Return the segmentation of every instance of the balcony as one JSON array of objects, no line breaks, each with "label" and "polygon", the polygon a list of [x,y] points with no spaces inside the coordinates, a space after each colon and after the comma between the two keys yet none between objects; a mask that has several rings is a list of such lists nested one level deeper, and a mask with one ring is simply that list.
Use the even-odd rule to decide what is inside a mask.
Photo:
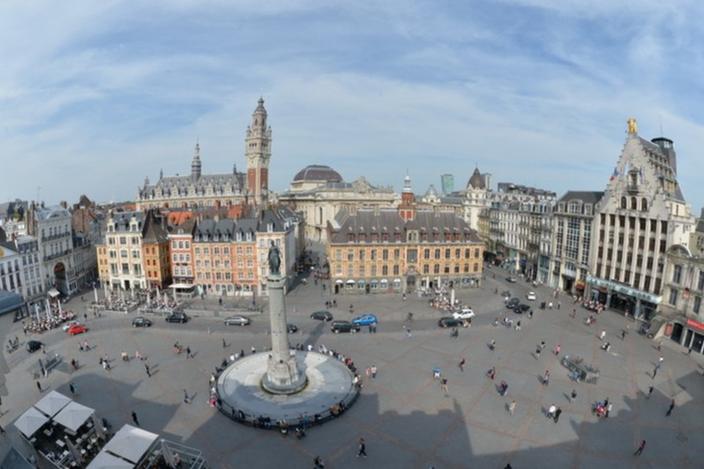
[{"label": "balcony", "polygon": [[56,259],[70,254],[71,250],[66,250],[61,252],[52,254],[50,255],[44,256],[43,261],[48,262],[54,259]]},{"label": "balcony", "polygon": [[628,184],[626,187],[627,192],[631,194],[635,194],[639,192],[639,186],[636,184]]}]

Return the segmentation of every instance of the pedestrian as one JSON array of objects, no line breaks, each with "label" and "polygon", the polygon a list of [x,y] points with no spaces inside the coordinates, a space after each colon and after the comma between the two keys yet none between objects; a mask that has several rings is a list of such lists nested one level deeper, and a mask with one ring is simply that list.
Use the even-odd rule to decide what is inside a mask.
[{"label": "pedestrian", "polygon": [[466,362],[465,357],[464,359],[463,357],[459,363],[459,367],[462,372],[464,371],[464,367]]},{"label": "pedestrian", "polygon": [[543,377],[543,385],[545,385],[545,386],[549,385],[550,374],[549,370],[546,370]]},{"label": "pedestrian", "polygon": [[553,351],[554,355],[559,356],[561,348],[561,346],[562,345],[558,344],[554,347]]},{"label": "pedestrian", "polygon": [[145,371],[148,377],[151,378],[151,372],[150,367],[146,362],[144,365]]},{"label": "pedestrian", "polygon": [[43,391],[40,381],[37,380],[36,382],[36,386],[39,392],[41,393]]},{"label": "pedestrian", "polygon": [[555,412],[554,415],[553,419],[554,423],[558,423],[560,415],[561,415],[562,411],[562,409],[558,407]]},{"label": "pedestrian", "polygon": [[251,354],[256,354],[256,350],[255,346],[251,346]]},{"label": "pedestrian", "polygon": [[321,457],[320,456],[316,456],[313,461],[314,466],[314,469],[324,469],[325,466],[323,461]]},{"label": "pedestrian", "polygon": [[560,310],[561,308],[561,302],[557,302],[557,309]]},{"label": "pedestrian", "polygon": [[184,398],[183,396],[183,401],[185,404],[189,404],[190,402],[190,400],[186,389],[184,389],[183,392]]},{"label": "pedestrian", "polygon": [[447,378],[443,377],[441,380],[441,388],[442,390],[445,394],[446,396],[448,393],[448,382]]},{"label": "pedestrian", "polygon": [[509,402],[508,409],[509,413],[512,417],[514,413],[517,406],[517,404],[515,400],[512,400],[510,404]]},{"label": "pedestrian", "polygon": [[222,346],[223,348],[227,348],[227,346],[225,338],[223,338],[222,341]]},{"label": "pedestrian", "polygon": [[495,373],[496,371],[494,366],[487,371],[487,377],[488,375],[489,379],[494,380],[495,378]]},{"label": "pedestrian", "polygon": [[69,384],[69,389],[72,395],[75,395],[76,393],[76,388],[74,384],[72,383]]},{"label": "pedestrian", "polygon": [[675,406],[675,401],[676,400],[672,399],[666,414],[666,416],[670,416],[671,415],[673,410]]},{"label": "pedestrian", "polygon": [[647,396],[646,394],[646,399],[649,399],[651,396],[654,390],[654,386],[650,385],[648,389]]},{"label": "pedestrian", "polygon": [[239,357],[244,357],[245,355],[245,353],[243,349],[242,348],[239,354]]},{"label": "pedestrian", "polygon": [[135,411],[132,411],[131,413],[131,417],[133,422],[136,426],[140,426],[139,422],[138,417]]},{"label": "pedestrian", "polygon": [[358,447],[357,457],[367,457],[366,448],[366,444],[364,438],[360,438],[359,440]]},{"label": "pedestrian", "polygon": [[491,351],[494,351],[496,347],[496,343],[495,339],[491,339],[491,340],[488,346]]},{"label": "pedestrian", "polygon": [[377,369],[376,365],[372,365],[370,369],[370,371],[372,379],[376,379]]},{"label": "pedestrian", "polygon": [[639,445],[635,452],[634,451],[634,456],[638,456],[642,454],[646,445],[646,440],[642,440]]},{"label": "pedestrian", "polygon": [[599,338],[603,341],[605,337],[606,333],[605,329],[604,331],[603,329],[600,333]]},{"label": "pedestrian", "polygon": [[576,398],[577,397],[577,393],[575,389],[573,389],[570,394],[569,397],[569,402],[572,403]]},{"label": "pedestrian", "polygon": [[187,359],[191,358],[191,350],[189,346],[187,346],[186,349],[186,357]]},{"label": "pedestrian", "polygon": [[539,359],[541,354],[541,347],[537,345],[535,353],[536,359]]},{"label": "pedestrian", "polygon": [[624,340],[625,340],[625,339],[627,332],[625,329],[622,329],[621,334],[621,339]]},{"label": "pedestrian", "polygon": [[0,426],[0,434],[4,436],[6,433],[6,432],[2,426]]},{"label": "pedestrian", "polygon": [[575,318],[576,316],[576,310],[577,309],[573,308],[572,313],[570,315],[571,318]]}]

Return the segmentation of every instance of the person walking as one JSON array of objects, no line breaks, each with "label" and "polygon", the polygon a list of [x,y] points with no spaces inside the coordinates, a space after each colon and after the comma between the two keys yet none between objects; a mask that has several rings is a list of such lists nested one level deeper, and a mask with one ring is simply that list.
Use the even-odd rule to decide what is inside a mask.
[{"label": "person walking", "polygon": [[459,363],[459,368],[462,372],[464,371],[464,367],[466,362],[465,358],[462,358]]},{"label": "person walking", "polygon": [[572,403],[577,398],[577,394],[576,389],[573,389],[570,394],[569,397],[569,402]]},{"label": "person walking", "polygon": [[448,379],[444,377],[441,380],[441,388],[445,395],[447,396],[448,394]]},{"label": "person walking", "polygon": [[376,379],[377,369],[376,365],[372,365],[370,369],[370,372],[372,379]]},{"label": "person walking", "polygon": [[509,402],[508,409],[509,413],[512,417],[514,414],[515,410],[517,406],[517,404],[515,400],[512,400],[510,404]]},{"label": "person walking", "polygon": [[251,346],[251,354],[254,354],[252,355],[256,354],[256,348],[255,346]]},{"label": "person walking", "polygon": [[138,418],[138,417],[135,411],[132,411],[131,413],[131,417],[133,422],[136,426],[140,426],[140,424]]},{"label": "person walking", "polygon": [[324,469],[325,467],[325,465],[321,457],[320,456],[316,456],[313,461],[314,466],[312,467],[315,469]]},{"label": "person walking", "polygon": [[184,389],[183,392],[183,402],[186,404],[190,404],[190,399],[189,397],[186,389]]},{"label": "person walking", "polygon": [[600,333],[599,337],[601,341],[603,341],[605,337],[606,333],[605,329],[604,331],[603,329]]},{"label": "person walking", "polygon": [[69,385],[69,389],[72,395],[76,395],[77,394],[76,387],[73,383],[70,383]]},{"label": "person walking", "polygon": [[634,451],[634,456],[640,456],[643,452],[646,445],[646,440],[643,439],[640,443],[635,452]]},{"label": "person walking", "polygon": [[191,351],[190,346],[187,346],[186,349],[186,359],[192,358],[191,357]]},{"label": "person walking", "polygon": [[43,392],[43,391],[40,381],[37,380],[36,382],[36,386],[38,390],[40,393]]},{"label": "person walking", "polygon": [[362,457],[366,458],[367,457],[366,448],[366,444],[364,438],[360,438],[358,444],[358,448],[357,457]]},{"label": "person walking", "polygon": [[227,344],[225,338],[223,338],[222,341],[222,346],[223,348],[227,348]]},{"label": "person walking", "polygon": [[648,389],[647,396],[646,394],[646,399],[649,399],[651,396],[654,390],[654,386],[650,385]]},{"label": "person walking", "polygon": [[563,410],[559,407],[558,407],[555,412],[553,418],[554,423],[558,423],[560,415],[561,415],[562,411]]},{"label": "person walking", "polygon": [[151,374],[150,366],[146,363],[144,363],[145,372],[150,379],[152,375]]},{"label": "person walking", "polygon": [[673,410],[675,406],[675,401],[676,400],[672,399],[668,409],[666,413],[666,416],[670,416],[671,415]]},{"label": "person walking", "polygon": [[546,370],[543,377],[543,385],[548,386],[549,384],[550,374],[549,370]]}]

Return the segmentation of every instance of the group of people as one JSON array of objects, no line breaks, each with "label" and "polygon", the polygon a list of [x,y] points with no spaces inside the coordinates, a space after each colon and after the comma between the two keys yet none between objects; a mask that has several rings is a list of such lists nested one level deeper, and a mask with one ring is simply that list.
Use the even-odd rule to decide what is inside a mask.
[{"label": "group of people", "polygon": [[70,310],[60,310],[57,308],[52,308],[52,311],[50,312],[48,318],[46,314],[42,316],[40,315],[39,319],[34,318],[27,323],[23,322],[22,328],[25,335],[29,333],[42,333],[61,326],[65,322],[75,319],[76,315]]}]

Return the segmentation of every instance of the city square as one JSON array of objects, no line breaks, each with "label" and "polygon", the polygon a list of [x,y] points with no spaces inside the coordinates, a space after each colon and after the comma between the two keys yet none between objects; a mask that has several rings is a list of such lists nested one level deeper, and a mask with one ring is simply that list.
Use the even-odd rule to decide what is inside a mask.
[{"label": "city square", "polygon": [[[702,444],[701,398],[704,391],[700,363],[666,340],[659,353],[653,341],[637,333],[636,323],[610,311],[602,312],[592,326],[584,324],[589,312],[564,295],[554,299],[551,290],[533,287],[525,282],[505,283],[506,272],[495,267],[487,270],[482,288],[457,289],[457,297],[477,312],[470,328],[461,328],[457,338],[435,324],[442,313],[429,307],[427,298],[392,294],[335,296],[339,307],[331,309],[336,319],[349,319],[348,303],[353,304],[355,313],[372,312],[379,317],[378,333],[332,334],[326,324],[307,317],[330,298],[317,283],[302,284],[287,295],[289,322],[295,323],[300,331],[290,335],[291,344],[324,345],[352,358],[360,370],[376,365],[377,378],[363,377],[362,393],[354,405],[337,419],[309,429],[306,438],[240,425],[207,405],[209,378],[215,365],[232,353],[267,347],[267,313],[253,313],[250,327],[225,326],[217,302],[195,299],[193,318],[188,324],[167,324],[157,315],[152,328],[131,328],[132,314],[105,312],[101,318],[88,318],[88,333],[72,337],[57,329],[41,336],[48,354],[60,353],[65,362],[40,381],[43,389],[56,389],[70,395],[68,384],[74,384],[76,401],[94,408],[115,427],[130,421],[130,412],[135,411],[143,428],[202,451],[210,467],[309,467],[317,455],[330,467],[505,467],[600,467],[609,464],[619,467],[700,467],[698,451]],[[5,357],[8,369],[4,385],[10,397],[3,399],[2,427],[12,434],[9,423],[41,396],[33,383],[37,357],[21,349]],[[560,343],[561,355],[579,355],[601,371],[597,384],[574,383],[551,349]],[[537,291],[533,319],[506,311],[497,290],[523,298],[529,290]],[[592,403],[609,398],[614,407],[609,418],[597,418],[591,411]],[[153,375],[148,377],[140,360],[120,361],[122,351],[144,355]],[[519,331],[493,322],[507,315],[522,324]],[[366,439],[368,459],[355,458],[359,437]],[[194,355],[190,359],[173,351],[174,341],[189,347]],[[544,414],[552,404],[564,410],[558,423]],[[24,342],[21,329],[5,321],[6,338],[16,334]],[[449,386],[446,394],[432,374],[437,367]],[[642,457],[632,455],[641,438],[649,442]],[[612,346],[609,352],[602,350],[599,335],[603,329]],[[113,366],[106,372],[97,362],[106,355]],[[509,385],[505,398],[500,395],[496,385],[503,380]],[[665,359],[655,379],[650,378],[660,355]],[[80,311],[82,303],[77,297],[65,308]],[[670,417],[664,416],[672,398],[677,404]],[[74,357],[80,368],[72,373],[67,362]],[[536,359],[535,348],[545,340],[545,351]],[[539,309],[541,301],[553,301],[553,309]],[[547,387],[541,383],[546,369],[552,377]],[[89,341],[91,351],[79,352],[82,341]],[[494,381],[485,375],[492,366],[497,370]],[[506,408],[513,399],[517,404],[512,416]],[[578,393],[573,403],[567,398],[573,389]],[[458,365],[463,357],[467,361],[462,372]],[[645,397],[651,384],[655,388],[650,398]],[[492,339],[497,343],[493,351],[487,346]],[[626,327],[629,332],[622,341],[620,334]]]}]

